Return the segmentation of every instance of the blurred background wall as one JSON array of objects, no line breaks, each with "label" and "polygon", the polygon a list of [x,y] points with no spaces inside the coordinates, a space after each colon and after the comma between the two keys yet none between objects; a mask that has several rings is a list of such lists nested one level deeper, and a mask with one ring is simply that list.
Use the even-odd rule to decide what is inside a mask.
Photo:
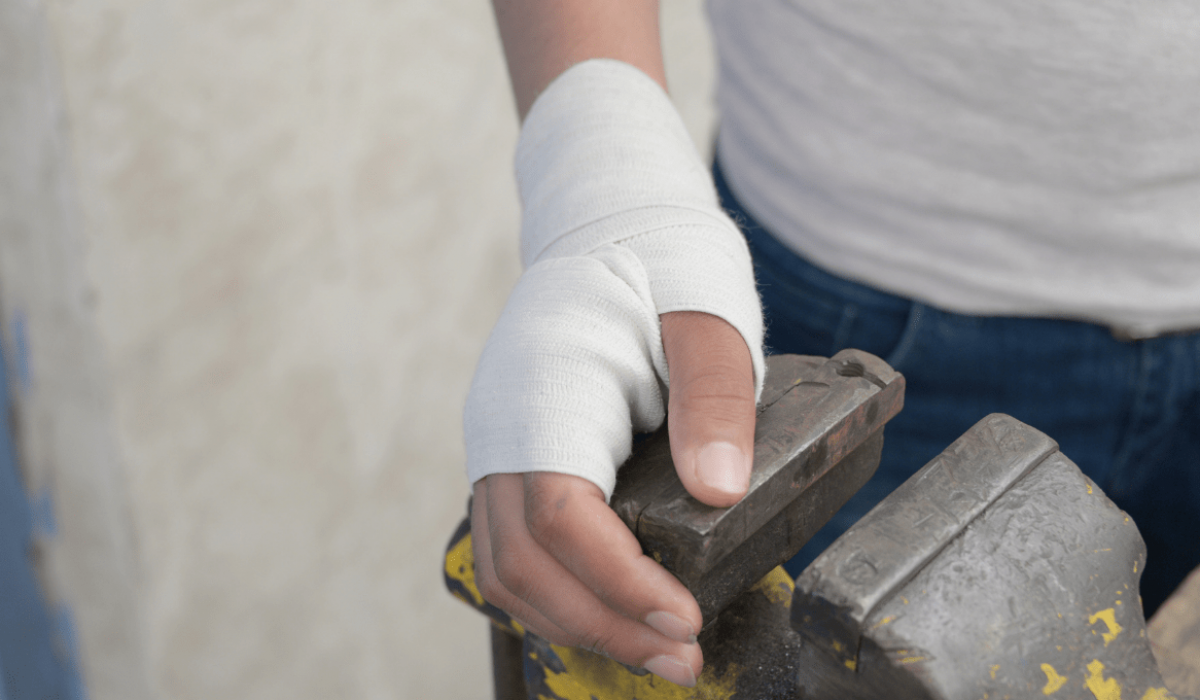
[{"label": "blurred background wall", "polygon": [[[477,354],[517,275],[516,232],[519,214],[510,168],[518,127],[491,12],[486,0],[260,0],[3,0],[0,4],[0,311],[21,474],[34,509],[33,560],[63,653],[73,659],[93,700],[169,698],[486,698],[490,692],[486,622],[445,593],[440,580],[442,548],[466,506],[460,411]],[[711,50],[699,0],[663,0],[664,41],[671,89],[703,153],[713,131]]]}]

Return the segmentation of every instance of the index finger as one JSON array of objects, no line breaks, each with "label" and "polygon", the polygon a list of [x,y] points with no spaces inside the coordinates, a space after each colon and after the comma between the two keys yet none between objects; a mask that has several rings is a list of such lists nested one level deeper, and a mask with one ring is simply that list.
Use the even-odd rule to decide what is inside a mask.
[{"label": "index finger", "polygon": [[600,489],[586,480],[563,474],[539,472],[525,474],[526,522],[534,539],[610,607],[628,617],[646,623],[668,638],[685,643],[692,643],[703,625],[699,606],[684,585],[653,559],[645,555],[635,536],[605,501]]},{"label": "index finger", "polygon": [[524,497],[522,485],[500,480],[488,489],[489,520],[493,564],[500,580],[511,593],[542,614],[568,636],[566,643],[600,652],[624,663],[636,664],[677,683],[693,686],[702,665],[702,656],[698,645],[681,643],[665,637],[652,628],[619,613],[605,604],[593,591],[533,539],[527,528],[523,510],[496,506]]}]

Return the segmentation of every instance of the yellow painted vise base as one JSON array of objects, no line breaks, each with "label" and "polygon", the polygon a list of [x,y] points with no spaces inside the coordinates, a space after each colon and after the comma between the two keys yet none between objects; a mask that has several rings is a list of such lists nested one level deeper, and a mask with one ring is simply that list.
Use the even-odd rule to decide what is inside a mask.
[{"label": "yellow painted vise base", "polygon": [[476,583],[475,576],[475,569],[469,519],[464,519],[457,528],[448,546],[444,566],[444,580],[448,590],[458,599],[489,617],[495,625],[508,632],[520,637],[525,635],[524,629],[503,610],[485,601]]},{"label": "yellow painted vise base", "polygon": [[[761,700],[801,697],[840,698],[928,698],[924,690],[904,687],[914,676],[882,676],[870,682],[859,663],[842,665],[814,645],[801,643],[789,624],[794,582],[781,567],[775,569],[744,594],[701,635],[700,642],[705,651],[706,665],[695,689],[680,687],[640,669],[629,667],[590,651],[554,645],[526,631],[503,611],[485,601],[475,583],[473,554],[468,525],[464,520],[448,546],[444,571],[447,588],[459,599],[488,616],[500,628],[522,640],[522,659],[529,698],[541,700],[664,700],[746,698]],[[1031,668],[1043,678],[1029,697],[1070,698],[1074,700],[1171,700],[1177,697],[1159,685],[1144,690],[1127,687],[1127,678],[1101,660],[1126,638],[1135,620],[1127,616],[1130,606],[1115,606],[1086,615],[1093,630],[1095,656],[1084,657],[1085,668],[1034,662]],[[924,657],[907,649],[876,649],[878,658],[866,665],[871,668],[919,666]],[[994,682],[1013,672],[1002,659],[990,660],[987,675]],[[876,620],[875,630],[899,623],[895,616]],[[1003,691],[983,694],[985,700],[1019,697]]]},{"label": "yellow painted vise base", "polygon": [[[586,650],[553,645],[525,631],[519,624],[504,612],[484,600],[475,583],[473,553],[468,523],[464,521],[452,539],[447,551],[444,573],[447,587],[460,600],[490,617],[495,624],[510,633],[523,638],[527,681],[532,679],[529,697],[541,700],[719,700],[735,697],[743,665],[733,662],[707,664],[694,689],[678,686],[641,669],[632,668],[603,656]],[[793,581],[781,567],[776,567],[745,595],[757,598],[757,605],[777,608],[779,618],[786,621],[793,590]]]},{"label": "yellow painted vise base", "polygon": [[721,699],[732,698],[736,688],[738,669],[730,665],[719,675],[710,666],[706,667],[695,688],[682,687],[644,671],[638,672],[612,660],[585,650],[548,645],[550,657],[544,649],[531,648],[527,653],[529,661],[540,667],[545,678],[533,688],[532,696],[544,700],[658,700]]}]

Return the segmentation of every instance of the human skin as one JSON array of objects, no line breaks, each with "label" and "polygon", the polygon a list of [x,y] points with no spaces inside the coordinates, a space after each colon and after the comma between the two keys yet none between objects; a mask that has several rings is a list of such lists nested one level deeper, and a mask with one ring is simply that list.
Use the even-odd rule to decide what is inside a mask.
[{"label": "human skin", "polygon": [[[514,616],[529,630],[557,644],[592,649],[624,663],[640,666],[679,685],[693,686],[703,667],[703,654],[694,637],[703,626],[698,604],[683,585],[651,558],[644,555],[635,537],[607,504],[600,488],[583,478],[551,472],[493,474],[476,482],[472,513],[472,539],[475,550],[476,578],[485,599]],[[731,506],[746,494],[750,472],[755,414],[754,379],[750,352],[741,335],[723,319],[699,312],[676,312],[660,315],[662,339],[670,378],[668,417],[673,459],[682,483],[697,499],[714,506]],[[534,79],[524,75],[513,83],[545,87],[555,76]],[[526,108],[537,95],[527,94]]]},{"label": "human skin", "polygon": [[572,65],[593,58],[610,58],[625,62],[641,70],[666,89],[659,29],[659,6],[657,0],[492,0],[507,61],[519,115],[523,121],[537,96],[560,74]]},{"label": "human skin", "polygon": [[[627,664],[639,665],[677,684],[692,686],[702,670],[703,654],[694,638],[703,625],[698,605],[683,585],[643,551],[631,532],[608,506],[599,487],[580,477],[548,472],[491,475],[475,483],[472,529],[478,583],[485,598],[517,618],[525,627],[557,644],[588,648]],[[723,319],[699,312],[674,312],[660,316],[663,343],[670,377],[668,420],[673,456],[682,483],[698,500],[714,506],[731,506],[746,494],[751,463],[755,412],[754,380],[750,353],[741,335]],[[593,58],[613,58],[637,67],[666,89],[659,32],[657,2],[645,0],[493,0],[519,113],[522,121],[538,95],[561,73],[576,63]]]},{"label": "human skin", "polygon": [[[679,685],[694,685],[704,660],[694,636],[703,626],[698,605],[683,585],[643,551],[633,535],[607,504],[600,489],[584,478],[549,472],[530,472],[522,474],[494,474],[476,482],[472,522],[477,581],[485,599],[512,614],[527,628],[557,644],[591,649],[623,662],[641,666]],[[663,340],[671,381],[668,418],[674,460],[682,482],[695,497],[714,506],[730,506],[746,494],[755,415],[753,375],[749,352],[741,335],[722,319],[698,312],[675,312],[661,316]],[[703,467],[723,473],[707,482],[696,473]]]}]

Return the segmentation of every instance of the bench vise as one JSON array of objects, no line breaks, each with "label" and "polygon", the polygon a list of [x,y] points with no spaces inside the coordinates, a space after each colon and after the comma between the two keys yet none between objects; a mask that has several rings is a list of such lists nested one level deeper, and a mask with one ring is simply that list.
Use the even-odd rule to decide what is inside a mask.
[{"label": "bench vise", "polygon": [[705,506],[688,495],[675,475],[665,427],[641,443],[621,470],[611,503],[647,551],[685,584],[700,604],[706,625],[698,637],[707,661],[696,688],[687,689],[585,650],[559,647],[521,629],[507,614],[484,601],[474,583],[468,520],[458,527],[447,551],[445,577],[451,592],[491,618],[495,685],[497,700],[585,700],[705,698],[800,699],[831,698],[995,699],[1032,697],[1151,700],[1176,698],[1164,687],[1150,651],[1136,586],[1146,551],[1134,524],[1041,433],[1005,415],[987,416],[852,527],[793,582],[781,566],[871,477],[878,465],[884,426],[902,407],[904,379],[884,362],[862,351],[845,350],[830,358],[771,356],[756,429],[754,466],[748,496],[727,510]]}]

